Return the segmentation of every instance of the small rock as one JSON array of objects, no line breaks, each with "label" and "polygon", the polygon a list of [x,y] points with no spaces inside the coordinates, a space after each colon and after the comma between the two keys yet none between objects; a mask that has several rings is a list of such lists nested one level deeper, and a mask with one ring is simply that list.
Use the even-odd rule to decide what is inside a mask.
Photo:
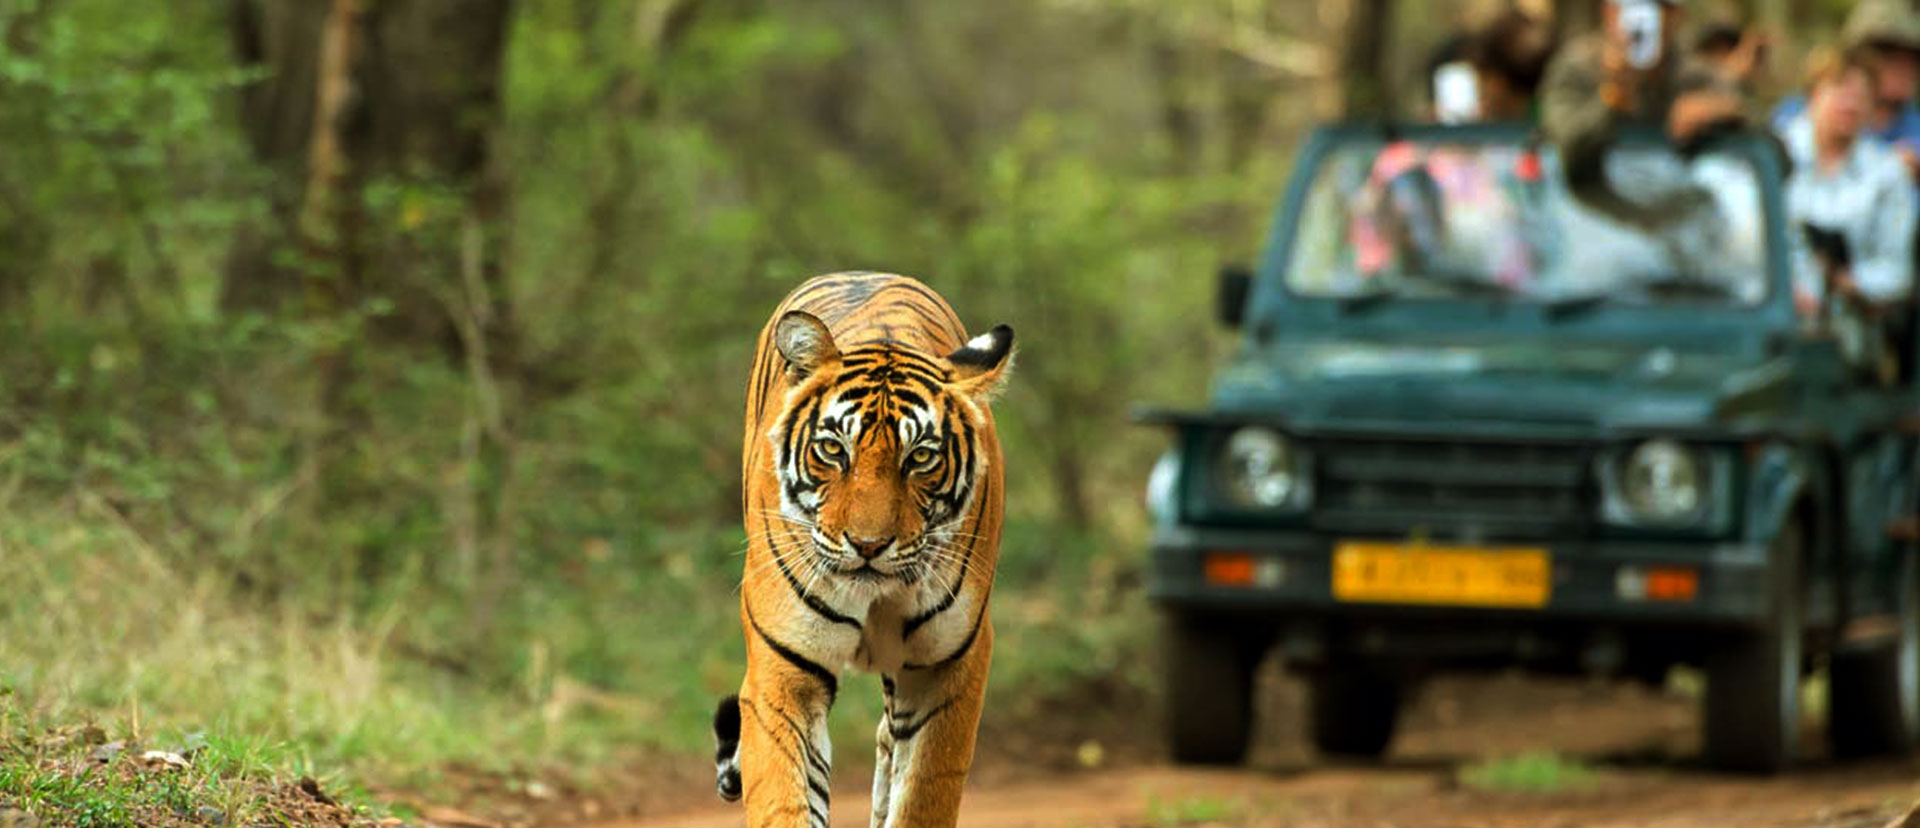
[{"label": "small rock", "polygon": [[527,796],[536,800],[550,800],[554,798],[555,794],[551,786],[538,780],[528,782],[524,790]]},{"label": "small rock", "polygon": [[207,806],[202,806],[195,811],[197,816],[204,824],[215,826],[223,826],[227,820],[227,814],[223,809]]},{"label": "small rock", "polygon": [[114,741],[103,744],[99,744],[90,751],[88,757],[92,762],[107,763],[117,758],[126,749],[126,743],[122,741]]},{"label": "small rock", "polygon": [[0,828],[40,828],[41,822],[34,814],[20,809],[5,807],[0,807]]},{"label": "small rock", "polygon": [[143,752],[141,759],[145,762],[173,768],[185,769],[190,767],[190,763],[183,757],[178,754],[166,751],[156,751]]}]

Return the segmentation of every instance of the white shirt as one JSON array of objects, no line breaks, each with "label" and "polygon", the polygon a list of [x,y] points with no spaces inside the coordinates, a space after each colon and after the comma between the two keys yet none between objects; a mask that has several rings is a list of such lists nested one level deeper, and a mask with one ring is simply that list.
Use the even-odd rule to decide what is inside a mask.
[{"label": "white shirt", "polygon": [[1852,259],[1851,272],[1858,291],[1867,298],[1882,303],[1906,298],[1912,289],[1916,211],[1914,187],[1901,160],[1891,149],[1865,138],[1856,139],[1844,160],[1831,170],[1822,170],[1817,162],[1812,122],[1805,113],[1786,126],[1781,136],[1796,167],[1787,181],[1786,204],[1797,286],[1816,297],[1822,295],[1823,281],[1820,265],[1799,227],[1804,222],[1839,233],[1846,238]]}]

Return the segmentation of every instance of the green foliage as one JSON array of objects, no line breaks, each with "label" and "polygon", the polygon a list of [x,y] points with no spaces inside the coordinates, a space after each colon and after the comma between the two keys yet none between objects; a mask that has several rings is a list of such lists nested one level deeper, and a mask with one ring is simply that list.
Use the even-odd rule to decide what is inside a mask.
[{"label": "green foliage", "polygon": [[1186,825],[1227,823],[1244,817],[1246,809],[1244,803],[1226,798],[1206,796],[1188,796],[1172,799],[1165,799],[1150,795],[1146,811],[1146,819],[1152,825],[1167,828]]},{"label": "green foliage", "polygon": [[183,274],[212,265],[237,217],[250,209],[250,200],[233,193],[239,137],[226,120],[227,103],[249,74],[234,67],[221,48],[218,12],[206,4],[133,12],[112,0],[23,1],[0,10],[0,130],[8,139],[0,159],[0,253],[0,303],[17,306],[24,297],[21,282],[31,276],[40,310],[52,316],[116,309],[138,323],[149,313],[206,307],[204,285],[191,285]]},{"label": "green foliage", "polygon": [[[109,727],[92,726],[46,727],[33,712],[21,709],[10,699],[0,698],[0,817],[10,810],[24,811],[38,819],[40,824],[92,828],[237,824],[305,824],[316,805],[272,775],[290,765],[286,746],[247,740],[239,742],[180,733],[141,734],[136,723],[114,722]],[[357,817],[350,811],[345,815],[353,825],[372,825],[375,820],[363,810]],[[149,758],[150,751],[166,758]]]},{"label": "green foliage", "polygon": [[1586,789],[1598,783],[1597,771],[1582,761],[1547,752],[1530,752],[1514,757],[1485,760],[1461,768],[1458,772],[1459,780],[1468,787],[1488,791],[1539,794]]},{"label": "green foliage", "polygon": [[[363,773],[424,775],[449,758],[481,766],[604,759],[625,747],[702,748],[711,704],[740,680],[738,466],[743,384],[757,333],[782,295],[809,275],[840,269],[888,269],[925,278],[977,329],[1011,323],[1022,349],[1010,391],[997,407],[1008,460],[1010,517],[993,608],[998,638],[990,717],[1019,717],[1092,682],[1149,683],[1140,488],[1164,438],[1126,423],[1133,402],[1192,402],[1225,343],[1208,318],[1214,266],[1251,258],[1294,137],[1321,112],[1296,69],[1325,58],[1330,29],[1313,4],[1086,2],[898,3],[576,0],[515,4],[498,112],[461,113],[491,127],[486,182],[368,162],[345,202],[385,257],[355,285],[336,272],[338,226],[300,236],[285,208],[306,183],[296,163],[263,160],[239,103],[268,73],[236,67],[227,3],[0,0],[0,596],[0,686],[17,690],[0,723],[112,716],[209,736],[190,795],[240,814],[245,794],[215,782],[344,765]],[[0,750],[0,795],[59,804],[75,823],[113,824],[179,791],[102,787],[112,780],[44,776]],[[1571,784],[1582,769],[1548,756],[1467,770],[1494,788]],[[260,266],[297,275],[286,301],[228,307],[226,288],[274,275],[230,268],[253,243],[268,246]],[[858,744],[877,709],[873,691],[845,693],[835,735]],[[1176,801],[1156,821],[1206,821],[1226,805]],[[474,249],[498,255],[503,280],[473,273]],[[505,191],[495,211],[477,208],[485,183]],[[1447,3],[1407,12],[1447,20]]]},{"label": "green foliage", "polygon": [[[757,333],[780,296],[811,274],[842,269],[889,269],[925,278],[978,330],[1005,321],[1018,330],[1021,362],[1000,411],[1012,506],[996,598],[995,717],[1091,682],[1144,683],[1140,486],[1164,439],[1125,422],[1132,402],[1194,400],[1223,341],[1207,318],[1213,266],[1249,255],[1284,158],[1191,162],[1161,132],[1148,46],[1128,6],[912,4],[880,13],[847,5],[573,1],[517,5],[492,160],[511,196],[493,225],[473,227],[476,183],[388,170],[370,174],[353,205],[398,249],[502,249],[505,296],[488,306],[451,258],[423,256],[352,291],[327,279],[311,249],[273,251],[339,304],[305,298],[249,311],[222,305],[226,263],[302,181],[251,153],[237,102],[261,73],[235,70],[222,5],[37,0],[0,6],[0,452],[0,589],[0,676],[33,711],[68,719],[106,711],[212,734],[252,734],[221,749],[227,774],[342,764],[369,772],[421,772],[450,757],[481,764],[602,759],[625,747],[699,748],[712,702],[740,680],[738,465],[743,384]],[[834,726],[866,739],[877,693],[850,694]],[[498,341],[471,336],[482,320],[502,325]]]}]

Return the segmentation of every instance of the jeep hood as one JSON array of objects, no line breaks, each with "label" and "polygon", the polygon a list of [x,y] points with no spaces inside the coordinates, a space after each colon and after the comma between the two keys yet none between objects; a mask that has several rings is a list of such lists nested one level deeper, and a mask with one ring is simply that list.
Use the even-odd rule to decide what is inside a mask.
[{"label": "jeep hood", "polygon": [[1213,397],[1215,411],[1278,416],[1303,428],[1427,428],[1452,425],[1533,426],[1580,432],[1627,428],[1698,428],[1729,425],[1748,415],[1784,403],[1790,377],[1785,363],[1727,352],[1678,351],[1661,345],[1550,345],[1546,343],[1467,345],[1337,343],[1287,343],[1244,351],[1217,376]]}]

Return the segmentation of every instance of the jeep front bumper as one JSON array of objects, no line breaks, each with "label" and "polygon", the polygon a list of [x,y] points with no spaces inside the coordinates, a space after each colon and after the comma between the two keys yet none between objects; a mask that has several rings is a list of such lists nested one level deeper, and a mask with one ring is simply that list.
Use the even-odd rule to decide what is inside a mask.
[{"label": "jeep front bumper", "polygon": [[[1693,626],[1744,626],[1762,621],[1770,610],[1767,604],[1769,571],[1766,548],[1759,544],[1709,541],[1683,542],[1597,539],[1530,542],[1525,545],[1546,548],[1550,557],[1551,590],[1543,607],[1509,609],[1341,601],[1332,589],[1332,558],[1336,540],[1394,541],[1390,536],[1337,539],[1306,530],[1258,530],[1163,526],[1154,535],[1148,582],[1148,596],[1163,607],[1206,614],[1295,619],[1302,617],[1430,619],[1532,622],[1554,621]],[[1689,569],[1697,573],[1697,586],[1686,600],[1654,600],[1623,587],[1623,571]],[[1257,582],[1226,586],[1208,580],[1204,562],[1214,553],[1252,557],[1260,576]]]}]

